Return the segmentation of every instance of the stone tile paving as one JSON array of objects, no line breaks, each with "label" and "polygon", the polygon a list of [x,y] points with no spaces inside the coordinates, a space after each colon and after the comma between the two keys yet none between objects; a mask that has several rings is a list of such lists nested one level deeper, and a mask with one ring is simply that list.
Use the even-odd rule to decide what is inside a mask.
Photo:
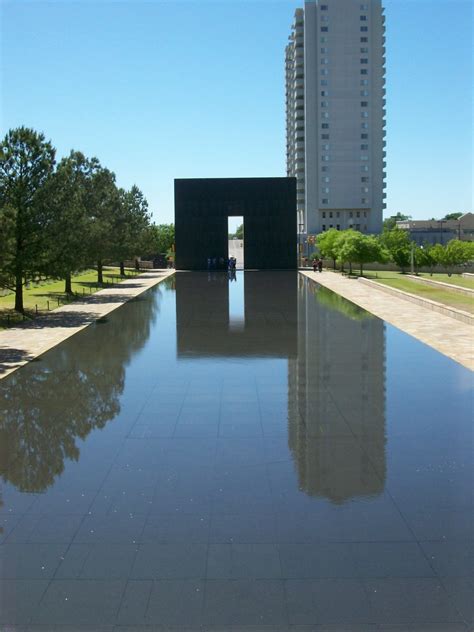
[{"label": "stone tile paving", "polygon": [[357,279],[350,279],[329,271],[318,273],[305,271],[301,273],[325,287],[337,293],[361,307],[407,333],[473,371],[474,367],[474,335],[473,327],[418,305],[410,303],[358,282]]},{"label": "stone tile paving", "polygon": [[88,326],[93,322],[105,316],[128,301],[152,287],[174,273],[174,270],[154,270],[124,281],[117,287],[104,289],[85,299],[60,307],[44,317],[38,318],[26,325],[12,328],[0,332],[0,380],[9,374]]}]

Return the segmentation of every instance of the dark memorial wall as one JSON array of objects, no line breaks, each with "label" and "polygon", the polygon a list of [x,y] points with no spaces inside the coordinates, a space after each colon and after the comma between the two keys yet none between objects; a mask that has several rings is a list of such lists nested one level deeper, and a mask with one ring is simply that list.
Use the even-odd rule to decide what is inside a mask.
[{"label": "dark memorial wall", "polygon": [[244,260],[246,269],[296,269],[297,260],[296,211],[296,178],[224,178],[220,179],[175,179],[175,224],[176,270],[206,270],[208,257],[228,257],[228,216],[243,216],[245,236],[244,243]]}]

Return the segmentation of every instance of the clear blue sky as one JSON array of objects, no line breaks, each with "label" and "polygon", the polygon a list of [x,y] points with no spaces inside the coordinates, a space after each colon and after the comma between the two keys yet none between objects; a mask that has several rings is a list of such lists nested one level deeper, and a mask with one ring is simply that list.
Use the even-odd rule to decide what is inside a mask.
[{"label": "clear blue sky", "polygon": [[[1,132],[23,124],[41,130],[54,142],[60,157],[73,148],[98,157],[102,163],[116,173],[118,184],[128,189],[134,182],[142,189],[158,222],[173,222],[173,181],[174,177],[285,176],[284,49],[295,8],[303,4],[295,1],[148,2],[64,1],[49,2],[0,0],[2,21],[1,94]],[[418,218],[444,215],[448,211],[472,211],[472,161],[471,150],[472,100],[472,2],[460,0],[385,0],[387,35],[387,213],[407,212]]]}]

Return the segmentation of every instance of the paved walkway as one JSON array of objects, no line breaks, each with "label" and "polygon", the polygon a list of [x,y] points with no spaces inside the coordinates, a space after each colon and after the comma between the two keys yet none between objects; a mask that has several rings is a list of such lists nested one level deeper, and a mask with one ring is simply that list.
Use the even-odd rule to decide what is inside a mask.
[{"label": "paved walkway", "polygon": [[301,271],[301,273],[386,321],[468,368],[474,371],[474,328],[470,325],[457,321],[450,317],[434,312],[427,308],[414,304],[358,282],[357,279],[349,279],[339,274],[327,271],[316,273],[308,271]]},{"label": "paved walkway", "polygon": [[124,281],[115,287],[102,290],[87,298],[59,308],[45,316],[36,319],[23,326],[11,328],[0,332],[0,380],[4,377],[86,327],[97,320],[105,316],[131,299],[144,292],[174,273],[174,270],[154,270]]}]

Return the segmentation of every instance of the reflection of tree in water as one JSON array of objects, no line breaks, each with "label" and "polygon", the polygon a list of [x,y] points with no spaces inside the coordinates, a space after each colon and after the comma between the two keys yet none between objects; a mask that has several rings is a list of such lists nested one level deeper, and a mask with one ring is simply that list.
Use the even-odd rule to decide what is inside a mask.
[{"label": "reflection of tree in water", "polygon": [[344,298],[340,295],[322,286],[312,283],[307,285],[309,289],[315,296],[317,301],[324,306],[339,312],[353,320],[363,320],[373,318],[373,315],[362,308]]},{"label": "reflection of tree in water", "polygon": [[120,396],[124,390],[125,368],[135,353],[141,349],[147,340],[158,310],[158,296],[148,296],[135,299],[107,318],[70,339],[35,362],[14,373],[0,384],[0,471],[4,480],[12,483],[22,491],[39,492],[47,488],[63,470],[65,458],[78,460],[80,452],[75,439],[83,439],[95,428],[101,428],[120,413]]}]

